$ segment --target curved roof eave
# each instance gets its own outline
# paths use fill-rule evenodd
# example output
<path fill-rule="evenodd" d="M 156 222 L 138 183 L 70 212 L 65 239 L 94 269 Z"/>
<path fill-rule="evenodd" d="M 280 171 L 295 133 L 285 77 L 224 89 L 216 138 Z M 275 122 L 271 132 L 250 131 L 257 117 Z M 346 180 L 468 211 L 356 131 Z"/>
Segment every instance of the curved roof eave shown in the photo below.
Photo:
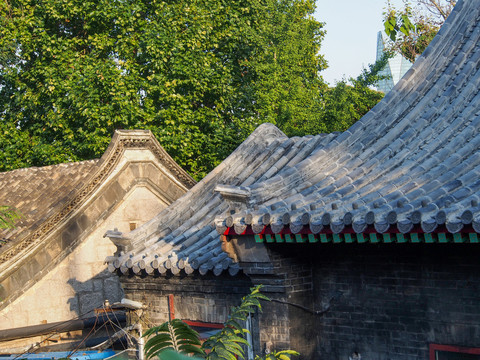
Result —
<path fill-rule="evenodd" d="M 279 232 L 286 228 L 293 232 L 308 228 L 313 232 L 328 231 L 341 232 L 347 225 L 360 233 L 370 226 L 380 233 L 396 227 L 401 232 L 410 231 L 415 224 L 427 232 L 443 224 L 453 233 L 466 224 L 476 225 L 477 215 L 480 223 L 480 209 L 478 205 L 480 160 L 476 150 L 480 145 L 480 70 L 480 0 L 460 1 L 434 40 L 405 76 L 383 100 L 349 129 L 342 133 L 288 139 L 284 136 L 277 136 L 267 145 L 263 144 L 259 134 L 267 128 L 273 132 L 273 125 L 263 125 L 226 160 L 195 187 L 144 227 L 127 235 L 125 241 L 130 245 L 124 252 L 108 259 L 110 270 L 122 273 L 173 273 L 198 271 L 204 273 L 210 270 L 218 275 L 228 268 L 238 272 L 238 265 L 222 254 L 219 235 L 228 228 L 240 235 L 249 228 L 253 233 L 261 232 L 267 226 Z"/>

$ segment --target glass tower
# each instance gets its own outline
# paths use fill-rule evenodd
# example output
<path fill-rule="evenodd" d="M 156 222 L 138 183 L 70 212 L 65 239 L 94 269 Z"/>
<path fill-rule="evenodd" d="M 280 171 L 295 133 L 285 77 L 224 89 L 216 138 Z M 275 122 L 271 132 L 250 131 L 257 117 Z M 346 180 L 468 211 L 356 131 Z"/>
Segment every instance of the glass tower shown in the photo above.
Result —
<path fill-rule="evenodd" d="M 409 69 L 413 63 L 410 62 L 400 54 L 396 54 L 393 58 L 389 59 L 387 65 L 380 73 L 380 75 L 385 75 L 389 77 L 378 82 L 377 87 L 378 90 L 385 93 L 389 92 L 394 86 L 403 76 Z M 376 60 L 379 60 L 382 56 L 384 52 L 385 47 L 385 43 L 383 37 L 382 32 L 378 32 L 377 39 L 377 43 Z"/>

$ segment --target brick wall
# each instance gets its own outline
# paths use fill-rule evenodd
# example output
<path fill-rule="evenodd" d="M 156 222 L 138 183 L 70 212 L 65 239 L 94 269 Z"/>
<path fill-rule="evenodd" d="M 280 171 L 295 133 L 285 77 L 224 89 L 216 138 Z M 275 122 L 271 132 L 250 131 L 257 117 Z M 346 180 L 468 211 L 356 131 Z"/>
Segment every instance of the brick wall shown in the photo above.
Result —
<path fill-rule="evenodd" d="M 301 352 L 304 359 L 348 359 L 353 352 L 359 352 L 363 359 L 428 359 L 428 345 L 434 343 L 473 347 L 480 347 L 480 252 L 475 245 L 458 244 L 268 244 L 276 274 L 284 279 L 285 291 L 282 300 L 291 303 L 283 308 L 288 315 L 289 347 Z M 321 312 L 316 315 L 307 310 L 315 310 Z M 272 307 L 272 313 L 278 313 L 277 307 Z M 291 304 L 305 306 L 306 310 Z M 265 312 L 264 317 L 272 316 Z"/>
<path fill-rule="evenodd" d="M 276 350 L 292 349 L 304 354 L 312 353 L 315 341 L 315 332 L 313 331 L 315 324 L 312 314 L 304 309 L 312 309 L 313 297 L 313 274 L 311 264 L 295 257 L 295 253 L 270 251 L 270 255 L 276 275 L 283 278 L 284 294 L 282 298 L 276 298 L 272 296 L 273 301 L 278 300 L 282 301 L 282 308 L 277 310 L 279 319 L 280 317 L 283 321 L 280 326 L 284 327 L 288 337 L 286 343 L 274 339 L 272 342 Z M 275 322 L 271 325 L 275 329 Z M 267 333 L 272 332 L 269 329 Z"/>
<path fill-rule="evenodd" d="M 239 275 L 232 277 L 227 274 L 222 276 L 191 274 L 193 275 L 148 277 L 130 276 L 132 277 L 122 276 L 120 279 L 126 298 L 141 302 L 147 306 L 147 318 L 154 326 L 169 320 L 168 295 L 172 294 L 174 299 L 175 318 L 187 320 L 217 323 L 223 323 L 227 318 L 231 307 L 239 304 L 242 297 L 249 293 L 252 283 L 245 275 Z"/>
<path fill-rule="evenodd" d="M 430 343 L 480 348 L 480 251 L 473 245 L 459 244 L 267 244 L 271 263 L 244 263 L 243 268 L 248 275 L 227 276 L 199 275 L 173 277 L 120 277 L 126 297 L 148 305 L 150 320 L 157 325 L 168 319 L 167 294 L 174 294 L 176 318 L 223 323 L 231 306 L 236 305 L 253 284 L 264 284 L 263 292 L 273 300 L 262 303 L 263 312 L 254 315 L 254 353 L 261 354 L 268 345 L 274 350 L 293 349 L 299 351 L 302 359 L 348 360 L 355 351 L 368 360 L 400 359 L 428 359 L 428 348 Z"/>

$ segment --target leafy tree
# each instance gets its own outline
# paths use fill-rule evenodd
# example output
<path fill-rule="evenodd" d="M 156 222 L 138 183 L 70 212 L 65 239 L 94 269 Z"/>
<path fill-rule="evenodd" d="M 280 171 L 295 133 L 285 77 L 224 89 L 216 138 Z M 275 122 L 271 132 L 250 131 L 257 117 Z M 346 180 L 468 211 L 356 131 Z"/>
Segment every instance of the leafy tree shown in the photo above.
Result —
<path fill-rule="evenodd" d="M 292 350 L 284 350 L 282 351 L 272 351 L 271 353 L 263 355 L 263 356 L 256 355 L 254 360 L 290 360 L 291 356 L 301 355 L 297 352 Z"/>
<path fill-rule="evenodd" d="M 370 86 L 375 86 L 377 82 L 385 78 L 386 76 L 379 74 L 386 65 L 389 59 L 393 56 L 393 52 L 386 52 L 382 57 L 373 64 L 368 65 L 368 69 L 364 69 L 359 76 L 338 82 L 332 87 L 322 86 L 318 92 L 317 105 L 313 112 L 313 119 L 303 122 L 293 118 L 283 125 L 282 129 L 288 136 L 303 136 L 309 134 L 327 133 L 335 131 L 344 131 L 363 116 L 383 98 L 384 94 L 371 89 Z"/>
<path fill-rule="evenodd" d="M 240 305 L 232 308 L 231 312 L 221 331 L 211 336 L 199 347 L 198 334 L 188 327 L 188 325 L 177 319 L 166 322 L 160 326 L 154 327 L 146 331 L 143 335 L 149 339 L 145 345 L 145 352 L 148 359 L 156 355 L 163 360 L 185 360 L 184 355 L 193 354 L 209 360 L 235 360 L 238 358 L 244 359 L 244 350 L 242 345 L 251 346 L 245 339 L 245 335 L 249 332 L 240 324 L 246 320 L 249 314 L 261 309 L 260 300 L 270 300 L 260 292 L 261 285 L 251 289 L 251 293 L 243 297 Z M 291 355 L 298 355 L 297 352 L 290 350 L 282 350 L 284 351 L 273 352 L 262 357 L 256 356 L 255 360 L 268 359 L 289 360 Z"/>
<path fill-rule="evenodd" d="M 262 51 L 252 64 L 256 71 L 256 77 L 254 84 L 258 97 L 258 117 L 264 121 L 271 122 L 288 132 L 288 126 L 294 122 L 298 124 L 305 124 L 318 121 L 319 94 L 326 89 L 326 85 L 318 74 L 327 67 L 325 59 L 321 56 L 317 55 L 320 50 L 320 42 L 324 35 L 318 22 L 313 18 L 314 6 L 314 1 L 301 1 L 295 0 L 296 6 L 292 7 L 287 0 L 269 2 L 269 11 L 264 13 L 266 17 L 262 22 L 266 27 L 254 33 L 254 37 Z"/>
<path fill-rule="evenodd" d="M 0 171 L 26 166 L 36 166 L 98 157 L 103 153 L 115 129 L 143 128 L 151 130 L 176 161 L 198 179 L 202 177 L 231 152 L 260 122 L 271 121 L 281 126 L 294 116 L 309 122 L 318 99 L 318 87 L 323 83 L 317 72 L 327 66 L 318 52 L 323 33 L 321 24 L 313 19 L 314 0 L 193 0 L 179 1 L 157 0 L 150 1 L 76 0 L 55 1 L 16 0 L 0 2 L 0 146 L 5 150 L 0 156 Z"/>
<path fill-rule="evenodd" d="M 395 56 L 393 52 L 387 51 L 373 64 L 369 64 L 367 69 L 363 69 L 360 75 L 355 78 L 350 78 L 348 82 L 344 80 L 337 83 L 334 88 L 329 88 L 324 95 L 325 108 L 322 117 L 322 121 L 327 127 L 327 132 L 338 131 L 345 131 L 379 102 L 383 98 L 384 94 L 370 88 L 371 86 L 375 86 L 377 82 L 388 77 L 380 74 L 387 64 L 389 59 Z"/>
<path fill-rule="evenodd" d="M 451 12 L 456 2 L 455 0 L 416 0 L 416 6 L 413 6 L 409 1 L 405 1 L 403 9 L 398 10 L 388 2 L 387 5 L 387 10 L 384 15 L 384 23 L 385 31 L 392 41 L 391 49 L 399 53 L 412 62 L 422 53 L 434 37 L 443 23 Z"/>
<path fill-rule="evenodd" d="M 7 206 L 0 206 L 0 229 L 5 229 L 12 228 L 14 227 L 16 222 L 21 216 L 19 212 L 12 208 Z"/>
<path fill-rule="evenodd" d="M 354 123 L 364 115 L 372 108 L 383 98 L 384 94 L 380 92 L 371 89 L 358 82 L 354 82 L 351 86 L 345 81 L 340 81 L 333 87 L 328 89 L 323 95 L 325 106 L 322 116 L 322 123 L 326 128 L 325 132 L 340 131 L 345 131 Z"/>
<path fill-rule="evenodd" d="M 298 355 L 298 353 L 290 350 L 275 352 L 262 356 L 255 356 L 255 360 L 290 360 L 291 355 Z M 190 357 L 190 356 L 179 353 L 172 350 L 166 349 L 158 356 L 163 360 L 194 360 L 200 358 L 194 357 Z"/>
<path fill-rule="evenodd" d="M 440 27 L 450 14 L 456 4 L 456 0 L 416 0 L 416 3 L 430 14 L 429 18 L 430 18 L 432 22 L 436 23 Z"/>
<path fill-rule="evenodd" d="M 350 77 L 350 82 L 358 86 L 368 87 L 377 85 L 379 81 L 389 78 L 389 75 L 382 75 L 381 73 L 384 68 L 388 65 L 388 61 L 395 56 L 395 52 L 388 50 L 383 52 L 382 56 L 373 64 L 368 64 L 368 69 L 364 68 L 360 74 L 355 79 Z"/>

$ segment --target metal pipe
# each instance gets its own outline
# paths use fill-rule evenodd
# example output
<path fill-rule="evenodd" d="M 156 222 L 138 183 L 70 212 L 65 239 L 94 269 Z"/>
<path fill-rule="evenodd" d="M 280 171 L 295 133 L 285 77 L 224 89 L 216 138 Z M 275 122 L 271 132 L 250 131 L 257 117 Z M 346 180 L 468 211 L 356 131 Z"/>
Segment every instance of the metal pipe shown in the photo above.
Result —
<path fill-rule="evenodd" d="M 55 333 L 61 333 L 78 330 L 89 329 L 96 325 L 99 326 L 109 322 L 113 322 L 119 326 L 121 326 L 126 323 L 126 316 L 124 312 L 115 313 L 82 319 L 73 320 L 44 324 L 8 329 L 4 330 L 0 330 L 0 341 L 6 341 Z"/>
<path fill-rule="evenodd" d="M 254 358 L 253 345 L 254 347 L 252 333 L 253 329 L 252 324 L 252 315 L 253 314 L 249 313 L 246 322 L 246 328 L 248 331 L 246 336 L 247 338 L 247 343 L 248 341 L 249 345 L 247 348 L 247 360 L 253 360 Z"/>
<path fill-rule="evenodd" d="M 142 325 L 140 324 L 141 323 L 137 324 L 137 331 L 139 332 L 138 347 L 138 360 L 144 360 L 144 341 L 142 329 Z"/>

